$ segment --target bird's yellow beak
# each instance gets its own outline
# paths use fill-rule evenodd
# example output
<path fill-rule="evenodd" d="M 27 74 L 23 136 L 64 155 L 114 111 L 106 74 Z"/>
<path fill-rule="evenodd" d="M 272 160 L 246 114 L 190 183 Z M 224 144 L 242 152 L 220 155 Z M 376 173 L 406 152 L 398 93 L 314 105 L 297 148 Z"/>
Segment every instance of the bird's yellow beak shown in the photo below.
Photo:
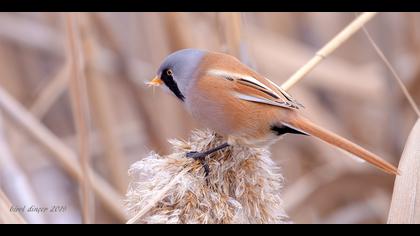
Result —
<path fill-rule="evenodd" d="M 146 83 L 147 85 L 152 86 L 159 86 L 163 84 L 163 81 L 157 76 L 155 76 L 152 80 Z"/>

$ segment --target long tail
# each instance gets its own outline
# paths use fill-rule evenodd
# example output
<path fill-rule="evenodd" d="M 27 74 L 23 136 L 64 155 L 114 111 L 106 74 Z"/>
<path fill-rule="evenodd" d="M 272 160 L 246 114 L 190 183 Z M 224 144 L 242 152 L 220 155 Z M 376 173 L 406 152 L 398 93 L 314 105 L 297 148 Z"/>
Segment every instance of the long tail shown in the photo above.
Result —
<path fill-rule="evenodd" d="M 300 117 L 292 120 L 285 124 L 290 126 L 290 127 L 304 132 L 308 134 L 316 137 L 330 144 L 348 152 L 370 163 L 376 167 L 390 174 L 399 175 L 399 171 L 396 167 L 374 154 L 352 142 L 329 131 L 313 123 L 307 119 L 302 117 Z"/>

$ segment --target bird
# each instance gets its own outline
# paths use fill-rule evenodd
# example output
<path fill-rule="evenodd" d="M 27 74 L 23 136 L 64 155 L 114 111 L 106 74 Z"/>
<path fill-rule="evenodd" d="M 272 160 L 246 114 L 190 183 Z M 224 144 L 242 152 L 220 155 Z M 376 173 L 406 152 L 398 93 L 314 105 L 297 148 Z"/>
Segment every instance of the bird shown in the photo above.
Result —
<path fill-rule="evenodd" d="M 235 57 L 224 53 L 192 48 L 188 48 L 173 52 L 165 58 L 158 69 L 155 77 L 146 84 L 150 86 L 159 86 L 176 97 L 179 101 L 183 103 L 186 110 L 196 121 L 225 138 L 226 142 L 218 146 L 202 152 L 193 151 L 186 153 L 186 157 L 203 161 L 206 157 L 215 152 L 233 145 L 242 145 L 256 147 L 267 147 L 275 143 L 283 135 L 292 134 L 312 136 L 349 153 L 371 164 L 389 174 L 398 175 L 399 171 L 396 167 L 364 148 L 314 123 L 302 112 L 304 106 L 279 86 L 267 78 L 250 68 Z M 208 166 L 204 165 L 206 175 L 208 175 Z"/>

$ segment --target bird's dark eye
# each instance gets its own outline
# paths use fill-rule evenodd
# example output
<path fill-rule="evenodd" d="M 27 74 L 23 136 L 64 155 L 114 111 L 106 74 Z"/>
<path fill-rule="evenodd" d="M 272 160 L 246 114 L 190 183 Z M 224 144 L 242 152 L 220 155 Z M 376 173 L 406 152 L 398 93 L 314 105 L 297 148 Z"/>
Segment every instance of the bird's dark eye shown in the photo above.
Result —
<path fill-rule="evenodd" d="M 180 91 L 176 82 L 173 77 L 173 72 L 171 69 L 167 69 L 162 72 L 161 79 L 164 83 L 175 95 L 177 97 L 181 100 L 183 101 L 185 97 L 184 96 Z"/>

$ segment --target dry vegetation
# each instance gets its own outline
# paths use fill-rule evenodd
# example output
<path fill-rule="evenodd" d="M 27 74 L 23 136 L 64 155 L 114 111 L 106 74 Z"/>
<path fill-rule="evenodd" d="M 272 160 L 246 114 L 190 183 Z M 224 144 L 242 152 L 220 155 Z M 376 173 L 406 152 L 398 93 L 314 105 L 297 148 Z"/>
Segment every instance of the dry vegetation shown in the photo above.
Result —
<path fill-rule="evenodd" d="M 279 84 L 283 83 L 315 55 L 313 69 L 301 81 L 288 91 L 306 106 L 306 112 L 318 123 L 377 153 L 394 164 L 399 164 L 403 175 L 396 179 L 394 190 L 394 178 L 366 165 L 345 158 L 343 153 L 313 139 L 289 135 L 272 147 L 272 159 L 281 167 L 284 178 L 282 198 L 287 215 L 296 223 L 419 223 L 419 180 L 420 157 L 418 146 L 420 139 L 417 117 L 410 104 L 420 103 L 420 15 L 413 13 L 382 13 L 372 17 L 366 26 L 376 45 L 372 45 L 362 30 L 358 30 L 335 50 L 319 50 L 356 18 L 353 13 L 75 13 L 0 13 L 0 223 L 67 223 L 90 222 L 99 223 L 124 222 L 128 219 L 122 203 L 129 183 L 128 169 L 131 164 L 144 158 L 153 150 L 163 156 L 171 152 L 168 138 L 186 139 L 192 130 L 199 127 L 184 111 L 181 105 L 173 97 L 158 90 L 147 89 L 143 83 L 152 78 L 161 60 L 169 53 L 180 48 L 194 47 L 231 53 Z M 63 213 L 38 214 L 25 212 L 21 214 L 9 212 L 11 206 L 67 206 Z M 415 99 L 409 103 L 395 79 L 396 73 Z"/>
<path fill-rule="evenodd" d="M 223 138 L 210 131 L 195 131 L 189 141 L 171 140 L 170 142 L 173 146 L 173 153 L 163 157 L 154 153 L 132 165 L 129 172 L 132 179 L 127 196 L 127 206 L 131 213 L 129 223 L 208 223 L 212 224 L 245 223 L 259 224 L 264 223 L 288 223 L 280 193 L 283 183 L 283 178 L 280 172 L 280 168 L 271 160 L 269 152 L 265 149 L 236 146 L 213 154 L 207 163 L 210 171 L 206 178 L 202 164 L 191 159 L 185 158 L 185 153 L 192 150 L 204 151 L 217 146 L 224 142 Z"/>

